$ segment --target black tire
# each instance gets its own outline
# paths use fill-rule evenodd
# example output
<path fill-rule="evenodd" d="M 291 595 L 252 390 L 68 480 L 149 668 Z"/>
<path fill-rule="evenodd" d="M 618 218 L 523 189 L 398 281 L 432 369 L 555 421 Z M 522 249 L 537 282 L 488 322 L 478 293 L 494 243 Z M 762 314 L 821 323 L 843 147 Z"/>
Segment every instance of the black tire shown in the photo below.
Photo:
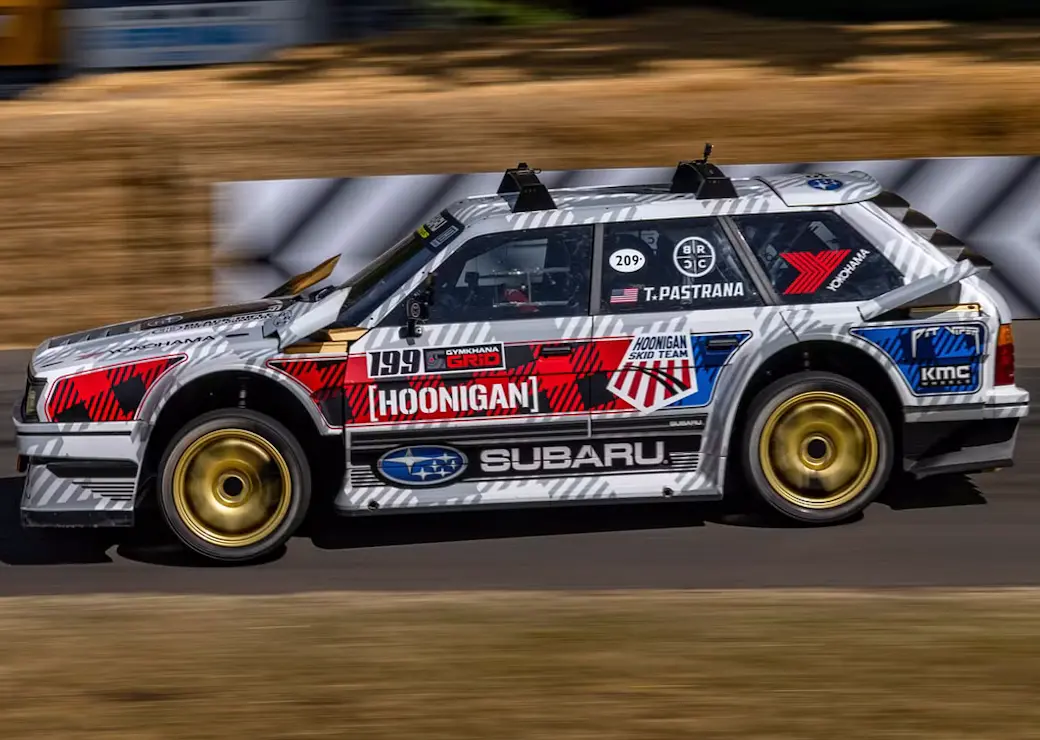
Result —
<path fill-rule="evenodd" d="M 291 432 L 276 420 L 258 412 L 244 409 L 225 409 L 202 414 L 182 428 L 168 446 L 159 469 L 158 501 L 165 521 L 180 541 L 193 551 L 215 561 L 241 563 L 262 559 L 284 545 L 305 519 L 311 500 L 311 473 L 304 450 Z M 278 489 L 276 509 L 253 533 L 243 534 L 219 528 L 208 509 L 224 516 L 250 505 L 253 509 L 262 508 L 274 489 Z M 209 480 L 190 485 L 186 482 L 192 463 L 207 446 L 211 454 L 206 459 L 219 461 L 226 469 L 215 479 L 215 470 L 206 470 Z M 246 460 L 219 454 L 236 446 L 255 459 Z M 231 487 L 241 489 L 239 493 L 228 492 L 228 480 L 237 479 Z M 214 447 L 223 442 L 224 450 Z"/>
<path fill-rule="evenodd" d="M 827 372 L 801 372 L 777 380 L 758 394 L 751 404 L 742 436 L 740 449 L 746 481 L 762 503 L 771 511 L 793 520 L 814 524 L 832 524 L 847 520 L 859 513 L 877 498 L 888 482 L 895 454 L 891 424 L 882 406 L 865 388 L 846 378 Z"/>

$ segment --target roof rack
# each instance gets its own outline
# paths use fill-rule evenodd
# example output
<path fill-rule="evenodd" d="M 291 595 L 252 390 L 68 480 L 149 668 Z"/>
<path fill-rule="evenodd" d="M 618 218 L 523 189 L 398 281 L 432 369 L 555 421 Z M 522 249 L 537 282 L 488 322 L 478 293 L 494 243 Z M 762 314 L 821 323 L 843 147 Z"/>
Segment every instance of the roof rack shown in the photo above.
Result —
<path fill-rule="evenodd" d="M 671 193 L 693 193 L 697 199 L 713 199 L 736 198 L 737 194 L 735 187 L 729 177 L 719 168 L 713 164 L 707 162 L 713 148 L 709 142 L 705 146 L 703 159 L 690 161 L 686 160 L 680 161 L 672 178 Z"/>
<path fill-rule="evenodd" d="M 526 163 L 522 162 L 515 168 L 507 169 L 497 191 L 497 195 L 517 194 L 516 200 L 512 207 L 512 213 L 551 210 L 555 210 L 557 206 L 547 188 L 538 177 L 539 170 L 532 169 Z"/>

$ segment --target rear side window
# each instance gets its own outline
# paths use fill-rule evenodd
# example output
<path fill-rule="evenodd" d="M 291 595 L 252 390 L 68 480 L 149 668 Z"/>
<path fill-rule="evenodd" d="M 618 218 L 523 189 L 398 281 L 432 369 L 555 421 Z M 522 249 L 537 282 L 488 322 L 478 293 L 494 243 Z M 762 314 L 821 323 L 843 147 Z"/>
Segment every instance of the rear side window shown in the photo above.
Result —
<path fill-rule="evenodd" d="M 902 276 L 892 263 L 847 222 L 835 213 L 818 211 L 802 213 L 747 215 L 733 218 L 784 304 L 856 301 L 872 299 L 903 285 Z"/>
<path fill-rule="evenodd" d="M 713 217 L 690 218 L 605 224 L 600 312 L 605 314 L 702 310 L 762 305 L 758 293 L 742 266 L 730 241 L 717 219 Z"/>

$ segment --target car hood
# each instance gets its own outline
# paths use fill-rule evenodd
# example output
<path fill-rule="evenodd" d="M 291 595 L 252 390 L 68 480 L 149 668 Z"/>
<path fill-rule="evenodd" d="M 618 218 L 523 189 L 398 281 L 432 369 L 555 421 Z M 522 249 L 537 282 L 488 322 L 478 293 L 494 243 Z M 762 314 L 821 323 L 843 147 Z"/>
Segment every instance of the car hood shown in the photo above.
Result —
<path fill-rule="evenodd" d="M 84 332 L 53 337 L 37 347 L 32 360 L 67 361 L 77 358 L 86 359 L 83 353 L 102 351 L 117 345 L 124 351 L 131 351 L 135 344 L 148 344 L 139 349 L 159 348 L 168 343 L 177 343 L 168 335 L 201 334 L 219 332 L 221 328 L 252 323 L 258 324 L 280 315 L 291 306 L 292 300 L 263 299 L 247 302 L 141 319 L 89 329 Z"/>

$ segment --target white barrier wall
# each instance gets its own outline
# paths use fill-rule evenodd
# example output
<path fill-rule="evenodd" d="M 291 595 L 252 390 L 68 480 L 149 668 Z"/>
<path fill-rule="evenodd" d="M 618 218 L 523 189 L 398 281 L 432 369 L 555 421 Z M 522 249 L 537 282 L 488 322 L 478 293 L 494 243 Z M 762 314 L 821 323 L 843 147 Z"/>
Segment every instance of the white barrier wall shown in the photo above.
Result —
<path fill-rule="evenodd" d="M 503 174 L 494 173 L 233 182 L 216 186 L 217 265 L 214 277 L 217 299 L 227 301 L 256 297 L 337 252 L 343 256 L 332 279 L 341 281 L 452 201 L 474 194 L 494 192 Z M 735 178 L 765 173 L 855 169 L 866 171 L 936 222 L 940 228 L 959 237 L 996 265 L 987 279 L 1004 292 L 1019 319 L 1040 317 L 1040 157 L 980 157 L 912 160 L 886 160 L 723 166 L 726 172 Z M 542 172 L 541 178 L 549 187 L 670 182 L 673 165 L 655 168 Z M 503 162 L 503 170 L 517 163 Z"/>
<path fill-rule="evenodd" d="M 224 2 L 127 4 L 109 3 L 102 6 L 66 10 L 65 18 L 69 55 L 68 63 L 72 70 L 111 70 L 246 62 L 259 60 L 282 48 L 308 43 L 314 35 L 309 16 L 315 7 L 311 0 L 248 0 L 240 2 Z"/>

